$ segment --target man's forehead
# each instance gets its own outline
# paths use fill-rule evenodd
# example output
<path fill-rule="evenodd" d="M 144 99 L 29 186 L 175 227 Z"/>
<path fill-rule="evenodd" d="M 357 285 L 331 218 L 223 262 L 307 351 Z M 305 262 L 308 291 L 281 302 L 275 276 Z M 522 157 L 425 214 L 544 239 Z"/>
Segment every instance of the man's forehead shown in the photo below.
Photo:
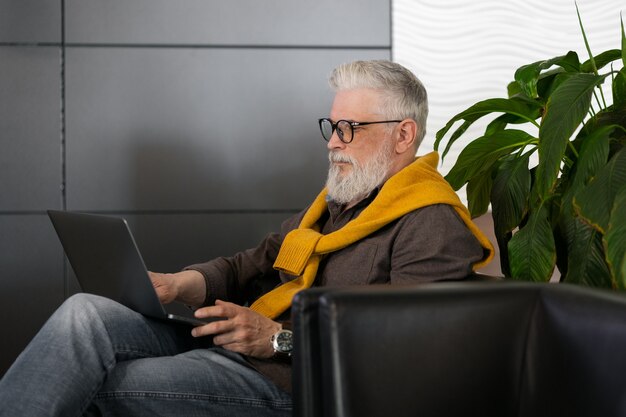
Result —
<path fill-rule="evenodd" d="M 350 120 L 361 120 L 373 116 L 381 115 L 380 108 L 381 94 L 379 91 L 371 89 L 353 89 L 351 90 L 341 90 L 336 93 L 330 113 L 330 118 L 336 121 L 341 119 Z"/>

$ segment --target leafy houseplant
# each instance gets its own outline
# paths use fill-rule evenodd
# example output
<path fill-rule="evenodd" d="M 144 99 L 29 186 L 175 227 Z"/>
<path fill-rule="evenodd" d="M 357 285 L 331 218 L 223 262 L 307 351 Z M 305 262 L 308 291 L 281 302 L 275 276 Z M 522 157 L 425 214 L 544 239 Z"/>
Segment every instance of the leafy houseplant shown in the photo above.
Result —
<path fill-rule="evenodd" d="M 463 122 L 449 135 L 442 157 L 447 154 L 452 144 L 478 119 L 491 114 L 497 115 L 487 126 L 483 135 L 469 143 L 462 151 L 446 178 L 456 190 L 466 184 L 469 209 L 473 216 L 484 214 L 491 203 L 495 233 L 500 251 L 502 269 L 505 276 L 523 280 L 548 281 L 556 265 L 561 273 L 561 281 L 626 290 L 626 130 L 626 41 L 623 20 L 621 26 L 621 49 L 609 50 L 595 56 L 591 52 L 579 13 L 578 18 L 589 59 L 582 63 L 575 52 L 520 67 L 508 87 L 508 98 L 493 98 L 479 102 L 453 117 L 436 135 L 435 150 L 457 122 Z M 601 89 L 602 83 L 611 84 L 610 96 Z M 530 158 L 536 152 L 538 163 Z"/>

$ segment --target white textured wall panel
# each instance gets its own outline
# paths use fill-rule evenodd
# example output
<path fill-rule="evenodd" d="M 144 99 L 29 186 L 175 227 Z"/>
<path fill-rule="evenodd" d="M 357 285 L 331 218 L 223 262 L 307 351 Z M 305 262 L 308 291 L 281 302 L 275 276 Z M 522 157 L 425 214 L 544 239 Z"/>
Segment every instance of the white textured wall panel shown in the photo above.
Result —
<path fill-rule="evenodd" d="M 435 134 L 451 117 L 478 101 L 494 97 L 506 97 L 506 85 L 512 80 L 515 69 L 525 64 L 564 54 L 570 50 L 577 51 L 582 62 L 588 58 L 578 23 L 574 0 L 477 0 L 394 0 L 392 9 L 393 23 L 392 39 L 394 60 L 413 70 L 425 84 L 430 97 L 430 112 L 428 133 L 419 153 L 432 151 Z M 577 0 L 593 54 L 620 47 L 620 11 L 626 11 L 625 0 Z M 459 141 L 441 166 L 442 172 L 447 173 L 456 160 L 458 153 L 467 142 Z M 474 128 L 471 132 L 477 137 L 483 131 L 485 124 L 480 124 L 481 128 Z"/>

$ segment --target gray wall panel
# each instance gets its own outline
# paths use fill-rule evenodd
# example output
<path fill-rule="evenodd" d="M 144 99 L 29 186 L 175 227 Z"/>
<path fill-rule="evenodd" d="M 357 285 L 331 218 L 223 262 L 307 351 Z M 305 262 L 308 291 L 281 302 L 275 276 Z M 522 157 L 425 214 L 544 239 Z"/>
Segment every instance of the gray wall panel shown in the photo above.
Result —
<path fill-rule="evenodd" d="M 110 0 L 105 2 L 96 0 L 66 0 L 67 42 L 92 43 L 141 43 L 170 44 L 175 43 L 245 45 L 310 45 L 375 46 L 390 47 L 390 3 L 386 0 L 320 0 L 312 2 L 281 0 L 249 0 L 227 1 L 185 0 Z"/>
<path fill-rule="evenodd" d="M 60 129 L 61 91 L 60 87 L 61 81 L 59 64 L 60 48 L 0 47 L 0 142 L 2 149 L 0 153 L 0 165 L 2 172 L 0 179 L 0 210 L 40 210 L 48 208 L 59 208 L 61 201 L 60 195 L 61 177 L 61 138 Z"/>
<path fill-rule="evenodd" d="M 213 214 L 185 214 L 123 215 L 127 220 L 148 268 L 155 271 L 175 272 L 190 264 L 204 262 L 219 256 L 231 256 L 237 252 L 256 246 L 270 232 L 279 231 L 282 221 L 294 214 L 291 213 L 217 213 Z"/>
<path fill-rule="evenodd" d="M 0 325 L 4 335 L 0 340 L 0 377 L 53 311 L 64 300 L 63 265 L 62 248 L 47 217 L 43 215 L 0 215 Z"/>
<path fill-rule="evenodd" d="M 332 68 L 342 62 L 354 59 L 389 58 L 389 50 L 302 50 L 214 49 L 70 48 L 67 52 L 67 204 L 70 209 L 119 211 L 157 209 L 195 210 L 200 209 L 287 209 L 300 208 L 307 204 L 324 183 L 327 164 L 325 144 L 320 136 L 316 119 L 327 115 L 333 98 L 326 81 Z"/>
<path fill-rule="evenodd" d="M 325 80 L 336 64 L 355 59 L 389 58 L 391 53 L 389 0 L 295 2 L 283 0 L 241 0 L 221 2 L 200 0 L 43 0 L 0 0 L 0 209 L 0 324 L 8 336 L 0 341 L 0 376 L 63 298 L 79 289 L 44 210 L 49 208 L 119 213 L 127 216 L 149 268 L 160 271 L 175 271 L 186 265 L 254 246 L 269 230 L 276 230 L 283 219 L 310 202 L 323 184 L 327 167 L 325 144 L 319 136 L 316 119 L 328 114 L 332 97 Z"/>
<path fill-rule="evenodd" d="M 0 0 L 0 42 L 61 42 L 61 0 Z"/>

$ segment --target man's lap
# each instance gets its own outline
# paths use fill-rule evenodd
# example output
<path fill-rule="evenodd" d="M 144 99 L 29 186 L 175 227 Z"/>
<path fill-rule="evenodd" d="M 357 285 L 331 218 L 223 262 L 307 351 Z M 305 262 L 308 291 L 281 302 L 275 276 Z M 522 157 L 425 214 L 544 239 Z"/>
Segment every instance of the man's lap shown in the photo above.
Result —
<path fill-rule="evenodd" d="M 225 415 L 245 415 L 247 409 L 251 415 L 262 415 L 264 408 L 278 414 L 282 411 L 288 414 L 291 408 L 291 400 L 289 395 L 281 390 L 248 365 L 240 355 L 217 348 L 197 349 L 170 357 L 146 358 L 120 362 L 109 374 L 105 383 L 94 400 L 95 406 L 118 414 L 144 412 L 148 415 L 169 414 L 165 410 L 170 407 L 192 414 L 195 410 L 206 414 L 208 408 L 212 411 L 222 409 Z"/>
<path fill-rule="evenodd" d="M 191 327 L 147 318 L 109 299 L 87 294 L 78 294 L 67 300 L 50 319 L 0 382 L 0 415 L 72 415 L 91 403 L 87 415 L 131 415 L 136 416 L 199 415 L 226 416 L 241 415 L 280 415 L 280 411 L 290 412 L 290 397 L 250 366 L 241 355 L 214 347 L 210 338 L 194 338 L 190 335 Z M 30 375 L 39 375 L 34 380 Z"/>
<path fill-rule="evenodd" d="M 245 415 L 247 408 L 256 412 L 251 414 L 262 415 L 261 409 L 269 409 L 289 411 L 291 406 L 290 396 L 281 390 L 250 366 L 241 355 L 219 348 L 213 347 L 211 341 L 206 339 L 195 339 L 190 336 L 191 327 L 141 317 L 110 301 L 89 297 L 89 303 L 95 303 L 116 346 L 118 362 L 109 372 L 103 385 L 94 399 L 94 405 L 104 414 L 131 415 L 170 415 L 172 410 L 185 410 L 185 416 L 198 410 L 201 415 L 207 415 L 207 410 L 223 409 L 225 415 Z"/>

